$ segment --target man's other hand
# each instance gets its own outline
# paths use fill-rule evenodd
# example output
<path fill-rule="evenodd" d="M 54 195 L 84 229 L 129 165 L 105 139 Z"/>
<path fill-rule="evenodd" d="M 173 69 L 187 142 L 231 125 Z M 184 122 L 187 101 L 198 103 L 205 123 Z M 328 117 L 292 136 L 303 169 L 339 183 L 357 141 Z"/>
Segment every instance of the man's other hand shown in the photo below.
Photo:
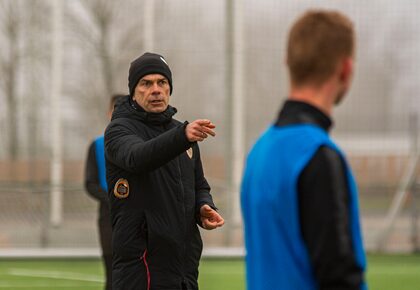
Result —
<path fill-rule="evenodd" d="M 224 225 L 224 220 L 218 212 L 213 209 L 208 205 L 203 205 L 200 209 L 200 217 L 202 224 L 203 228 L 208 230 L 212 230 L 218 227 L 220 227 Z"/>

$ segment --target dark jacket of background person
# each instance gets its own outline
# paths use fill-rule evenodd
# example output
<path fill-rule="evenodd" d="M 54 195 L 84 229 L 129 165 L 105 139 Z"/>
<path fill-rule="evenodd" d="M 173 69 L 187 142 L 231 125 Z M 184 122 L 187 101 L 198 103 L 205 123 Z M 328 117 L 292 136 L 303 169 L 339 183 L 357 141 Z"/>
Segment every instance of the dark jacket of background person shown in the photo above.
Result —
<path fill-rule="evenodd" d="M 88 154 L 85 166 L 85 187 L 90 196 L 99 202 L 98 219 L 98 223 L 100 242 L 105 269 L 106 277 L 105 289 L 111 289 L 112 265 L 112 230 L 111 226 L 108 196 L 106 186 L 100 179 L 105 179 L 105 166 L 103 152 L 104 141 L 103 136 L 100 136 L 91 143 L 88 150 Z M 100 150 L 101 143 L 97 146 L 98 142 L 102 142 L 102 150 Z M 102 160 L 100 160 L 100 155 L 102 155 Z"/>
<path fill-rule="evenodd" d="M 210 188 L 203 173 L 198 143 L 190 143 L 185 136 L 185 127 L 187 123 L 182 123 L 172 118 L 177 110 L 170 106 L 161 113 L 148 113 L 128 97 L 115 108 L 112 120 L 105 132 L 106 163 L 113 230 L 113 246 L 114 254 L 113 289 L 197 289 L 198 265 L 202 250 L 202 243 L 198 227 L 197 213 L 204 203 L 214 207 L 210 193 Z M 116 194 L 118 183 L 123 178 L 129 186 L 129 194 L 122 198 Z M 147 281 L 142 288 L 138 288 L 139 281 Z"/>

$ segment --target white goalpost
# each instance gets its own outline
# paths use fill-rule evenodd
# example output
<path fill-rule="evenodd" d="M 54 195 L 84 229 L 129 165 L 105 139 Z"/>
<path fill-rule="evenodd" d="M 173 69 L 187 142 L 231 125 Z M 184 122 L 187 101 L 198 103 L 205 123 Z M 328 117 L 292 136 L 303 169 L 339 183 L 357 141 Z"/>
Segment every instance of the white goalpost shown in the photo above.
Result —
<path fill-rule="evenodd" d="M 63 22 L 63 4 L 61 0 L 55 0 L 52 2 L 53 14 L 52 25 L 53 29 L 52 46 L 52 60 L 50 102 L 51 100 L 50 111 L 51 139 L 50 179 L 50 223 L 57 228 L 62 222 L 63 201 L 62 170 L 62 143 L 61 120 L 61 101 L 62 71 L 62 46 L 63 38 L 62 34 Z"/>
<path fill-rule="evenodd" d="M 389 237 L 395 225 L 396 221 L 404 206 L 404 203 L 409 196 L 413 196 L 417 178 L 417 174 L 419 167 L 420 152 L 418 146 L 418 121 L 417 114 L 413 114 L 410 116 L 411 146 L 411 151 L 410 156 L 400 183 L 392 200 L 391 205 L 384 220 L 382 228 L 376 238 L 376 251 L 383 252 L 385 251 Z M 412 242 L 416 244 L 417 238 L 417 234 L 416 221 L 414 219 L 412 229 Z M 411 212 L 413 213 L 416 219 L 416 211 L 414 206 L 414 211 Z M 416 249 L 418 245 L 414 244 L 412 248 Z M 412 200 L 413 204 L 416 201 Z"/>

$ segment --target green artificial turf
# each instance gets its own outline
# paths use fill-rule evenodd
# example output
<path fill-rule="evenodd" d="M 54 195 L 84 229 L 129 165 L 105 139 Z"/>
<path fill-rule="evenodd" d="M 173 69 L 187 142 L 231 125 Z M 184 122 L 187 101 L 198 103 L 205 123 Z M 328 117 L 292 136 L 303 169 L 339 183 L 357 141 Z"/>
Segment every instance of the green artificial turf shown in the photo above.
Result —
<path fill-rule="evenodd" d="M 96 260 L 25 260 L 2 259 L 0 263 L 0 290 L 8 289 L 31 290 L 37 289 L 72 290 L 103 290 L 103 272 L 101 262 Z M 370 290 L 420 290 L 420 255 L 368 255 L 368 270 L 367 279 Z M 200 290 L 245 290 L 244 265 L 243 260 L 239 259 L 228 260 L 224 259 L 202 259 L 200 267 Z"/>

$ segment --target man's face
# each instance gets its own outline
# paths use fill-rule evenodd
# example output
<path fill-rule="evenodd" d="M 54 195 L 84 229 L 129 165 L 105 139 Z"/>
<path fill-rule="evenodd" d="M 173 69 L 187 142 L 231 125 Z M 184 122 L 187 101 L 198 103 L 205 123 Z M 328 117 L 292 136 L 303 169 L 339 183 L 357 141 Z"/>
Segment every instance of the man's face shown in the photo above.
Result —
<path fill-rule="evenodd" d="M 135 89 L 133 98 L 146 112 L 159 113 L 165 111 L 169 104 L 170 88 L 169 81 L 163 76 L 159 74 L 149 74 L 140 79 Z"/>

